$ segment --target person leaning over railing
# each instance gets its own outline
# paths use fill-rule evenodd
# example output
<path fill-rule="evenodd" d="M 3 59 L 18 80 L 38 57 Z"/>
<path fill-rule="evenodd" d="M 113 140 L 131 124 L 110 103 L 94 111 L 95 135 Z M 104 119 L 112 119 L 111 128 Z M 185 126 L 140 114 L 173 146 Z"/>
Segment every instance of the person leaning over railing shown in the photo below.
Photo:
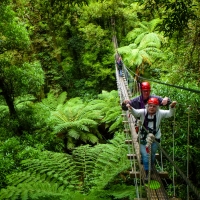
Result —
<path fill-rule="evenodd" d="M 168 97 L 165 97 L 163 98 L 159 96 L 155 95 L 151 95 L 151 86 L 149 82 L 141 82 L 140 85 L 141 95 L 136 97 L 131 100 L 124 100 L 121 106 L 124 111 L 126 111 L 129 109 L 125 106 L 128 104 L 130 104 L 133 108 L 138 109 L 145 108 L 145 104 L 146 105 L 148 100 L 153 97 L 157 98 L 159 102 L 159 105 L 162 106 L 169 105 L 171 101 Z M 135 129 L 137 133 L 138 131 L 137 120 L 136 118 L 135 125 Z"/>
<path fill-rule="evenodd" d="M 151 145 L 151 162 L 153 166 L 155 159 L 155 155 L 158 148 L 158 144 L 154 141 L 160 142 L 161 136 L 160 124 L 162 119 L 172 117 L 174 114 L 174 109 L 176 105 L 177 102 L 175 101 L 172 102 L 169 107 L 169 110 L 163 110 L 159 108 L 159 104 L 160 104 L 159 100 L 156 98 L 150 98 L 147 103 L 147 104 L 146 108 L 140 109 L 135 109 L 129 104 L 126 105 L 126 106 L 134 117 L 139 117 L 141 122 L 142 126 L 139 133 L 140 145 L 140 149 L 142 162 L 144 166 L 144 169 L 146 173 L 145 182 L 149 181 L 148 180 L 149 162 L 149 155 L 147 150 L 149 145 Z"/>
<path fill-rule="evenodd" d="M 138 109 L 145 108 L 145 104 L 146 105 L 148 100 L 153 97 L 157 98 L 159 100 L 159 104 L 160 106 L 165 105 L 169 105 L 170 103 L 170 99 L 167 97 L 162 98 L 162 97 L 155 95 L 151 95 L 151 86 L 149 82 L 141 82 L 140 85 L 141 95 L 136 97 L 131 100 L 124 100 L 122 104 L 122 109 L 126 111 L 128 108 L 127 109 L 126 104 L 130 104 L 133 108 Z"/>

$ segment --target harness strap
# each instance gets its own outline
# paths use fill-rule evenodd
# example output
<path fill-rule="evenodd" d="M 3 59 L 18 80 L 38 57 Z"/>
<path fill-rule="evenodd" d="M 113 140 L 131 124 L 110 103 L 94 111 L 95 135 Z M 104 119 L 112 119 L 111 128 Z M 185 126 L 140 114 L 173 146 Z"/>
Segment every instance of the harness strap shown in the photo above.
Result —
<path fill-rule="evenodd" d="M 154 135 L 158 132 L 159 128 L 156 132 L 156 116 L 155 114 L 153 119 L 149 119 L 148 117 L 148 113 L 146 113 L 143 125 L 148 131 L 153 133 Z M 143 137 L 142 136 L 141 140 L 146 140 L 147 134 L 147 133 L 142 127 L 141 133 L 142 131 Z M 148 125 L 149 122 L 153 122 L 153 129 L 149 128 Z"/>

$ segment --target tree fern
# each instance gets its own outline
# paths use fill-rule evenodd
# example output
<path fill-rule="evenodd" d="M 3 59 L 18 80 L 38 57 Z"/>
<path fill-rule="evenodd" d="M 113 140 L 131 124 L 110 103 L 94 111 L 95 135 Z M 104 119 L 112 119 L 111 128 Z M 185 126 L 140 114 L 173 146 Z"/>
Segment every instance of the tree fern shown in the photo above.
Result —
<path fill-rule="evenodd" d="M 121 109 L 120 111 L 119 106 L 116 106 L 116 107 L 109 110 L 106 114 L 106 115 L 102 121 L 106 122 L 106 127 L 109 128 L 109 132 L 113 132 L 120 128 L 122 124 Z"/>
<path fill-rule="evenodd" d="M 118 130 L 121 125 L 123 120 L 121 116 L 118 116 L 118 117 L 114 123 L 109 127 L 109 131 L 112 132 L 116 130 L 117 128 Z"/>
<path fill-rule="evenodd" d="M 113 181 L 116 176 L 121 172 L 128 169 L 130 164 L 127 159 L 126 154 L 126 147 L 124 143 L 124 135 L 117 135 L 112 141 L 112 142 L 113 143 L 104 145 L 106 147 L 100 150 L 102 150 L 102 151 L 99 155 L 95 163 L 95 168 L 93 173 L 94 177 L 94 181 L 93 181 L 95 185 L 93 188 L 94 189 L 102 190 L 101 189 L 105 188 L 108 183 Z M 95 147 L 98 148 L 98 147 L 99 146 Z"/>
<path fill-rule="evenodd" d="M 161 58 L 163 54 L 155 54 L 152 52 L 156 51 L 158 52 L 161 46 L 161 42 L 163 41 L 163 36 L 156 32 L 156 28 L 159 23 L 161 23 L 161 19 L 155 19 L 153 20 L 149 22 L 145 22 L 139 23 L 140 27 L 136 28 L 132 31 L 127 34 L 127 40 L 133 44 L 130 44 L 130 45 L 118 48 L 119 53 L 123 56 L 124 63 L 129 67 L 133 67 L 135 71 L 136 67 L 139 71 L 139 73 L 143 73 L 144 71 L 144 65 L 145 63 L 149 65 L 150 66 L 156 60 L 154 59 Z"/>
<path fill-rule="evenodd" d="M 163 20 L 161 20 L 157 18 L 158 19 L 154 19 L 148 22 L 144 21 L 140 23 L 139 22 L 139 27 L 134 29 L 135 30 L 130 31 L 127 35 L 127 40 L 132 43 L 134 42 L 136 44 L 140 44 L 144 37 L 149 34 L 155 32 L 156 28 L 162 21 Z M 161 40 L 161 37 L 160 38 Z"/>
<path fill-rule="evenodd" d="M 91 149 L 88 144 L 84 146 L 81 146 L 77 148 L 73 151 L 73 158 L 76 164 L 77 168 L 78 170 L 79 168 L 79 172 L 82 182 L 82 188 L 86 193 L 91 187 L 91 183 L 93 182 L 89 181 L 93 179 L 92 172 L 94 169 L 94 162 L 96 159 L 97 158 L 93 156 Z"/>
<path fill-rule="evenodd" d="M 93 147 L 87 145 L 78 147 L 74 149 L 71 156 L 66 154 L 49 152 L 47 151 L 41 152 L 41 156 L 37 159 L 27 159 L 22 162 L 23 172 L 13 173 L 7 176 L 7 180 L 8 188 L 0 190 L 0 199 L 64 199 L 71 200 L 86 199 L 91 200 L 108 199 L 129 197 L 132 192 L 129 193 L 131 187 L 124 186 L 122 187 L 124 192 L 120 194 L 115 191 L 117 187 L 115 183 L 116 178 L 120 173 L 129 168 L 129 163 L 126 157 L 126 146 L 124 143 L 125 138 L 123 134 L 116 134 L 114 139 L 110 140 L 108 144 L 99 144 Z"/>
<path fill-rule="evenodd" d="M 150 46 L 153 47 L 158 48 L 158 50 L 161 46 L 161 42 L 160 39 L 156 33 L 150 33 L 144 36 L 139 44 L 138 48 L 141 49 L 143 49 Z"/>
<path fill-rule="evenodd" d="M 43 180 L 47 179 L 47 178 L 61 185 L 65 185 L 67 187 L 74 187 L 78 182 L 78 180 L 73 178 L 76 177 L 77 170 L 76 170 L 74 164 L 73 166 L 73 161 L 71 157 L 63 154 L 55 153 L 50 153 L 48 158 L 44 159 L 30 159 L 22 161 L 22 163 L 29 171 L 33 173 L 34 172 L 40 173 L 40 179 Z M 11 181 L 14 179 L 11 177 L 9 177 L 9 180 Z M 33 176 L 33 182 L 36 176 Z"/>
<path fill-rule="evenodd" d="M 59 96 L 55 96 L 55 94 L 54 94 L 50 92 L 50 94 L 49 92 L 46 99 L 45 97 L 42 101 L 41 105 L 45 106 L 45 107 L 50 109 L 51 111 L 56 110 L 57 106 L 61 104 L 62 106 L 66 100 L 67 94 L 66 92 L 62 92 Z"/>
<path fill-rule="evenodd" d="M 101 138 L 97 128 L 98 123 L 102 117 L 102 113 L 100 109 L 98 109 L 102 107 L 102 101 L 97 103 L 97 101 L 94 103 L 84 103 L 81 99 L 77 98 L 75 98 L 68 101 L 63 105 L 59 105 L 56 110 L 57 111 L 52 112 L 52 119 L 54 119 L 55 127 L 54 129 L 56 134 L 62 134 L 64 139 L 65 137 L 67 140 L 67 148 L 69 149 L 74 147 L 76 142 L 78 142 L 74 140 L 80 140 L 84 142 L 90 141 L 88 142 L 94 143 L 98 142 L 98 138 L 100 137 Z"/>
<path fill-rule="evenodd" d="M 126 65 L 130 67 L 132 66 L 134 67 L 138 66 L 139 67 L 146 63 L 149 65 L 151 65 L 157 58 L 161 58 L 163 57 L 163 53 L 162 52 L 159 48 L 160 48 L 160 42 L 158 41 L 153 41 L 148 39 L 148 40 L 141 43 L 136 49 L 132 49 L 133 46 L 131 45 L 124 47 L 122 47 L 118 49 L 120 53 L 123 52 L 121 49 L 126 49 L 126 54 L 124 54 L 124 59 L 123 59 Z M 150 42 L 147 42 L 148 41 Z"/>
<path fill-rule="evenodd" d="M 100 137 L 101 139 L 101 137 L 98 133 L 99 137 L 96 136 L 92 133 L 86 133 L 88 134 L 82 133 L 84 134 L 80 134 L 80 139 L 86 143 L 88 141 L 92 143 L 93 144 L 98 143 L 99 139 Z"/>
<path fill-rule="evenodd" d="M 44 181 L 40 181 L 30 184 L 24 183 L 20 184 L 15 187 L 11 186 L 7 187 L 7 189 L 2 189 L 0 195 L 1 193 L 0 199 L 4 200 L 5 199 L 19 199 L 23 200 L 38 199 L 43 200 L 53 199 L 57 200 L 68 199 L 72 199 L 71 197 L 73 194 L 71 190 L 71 192 L 67 189 L 59 186 L 57 183 L 53 183 Z"/>
<path fill-rule="evenodd" d="M 110 127 L 109 128 L 109 132 L 113 132 L 117 130 L 120 130 L 122 126 L 121 108 L 119 103 L 119 99 L 118 92 L 116 91 L 106 92 L 108 91 L 102 91 L 102 94 L 98 95 L 98 97 L 106 102 L 104 108 L 102 108 L 102 112 L 104 113 L 104 117 L 101 121 L 106 123 L 106 128 Z"/>
<path fill-rule="evenodd" d="M 112 187 L 108 190 L 106 192 L 108 196 L 112 196 L 116 199 L 123 199 L 125 197 L 129 197 L 130 199 L 134 199 L 135 196 L 136 198 L 136 192 L 134 187 L 132 186 L 128 186 L 120 184 L 112 186 L 110 186 Z"/>

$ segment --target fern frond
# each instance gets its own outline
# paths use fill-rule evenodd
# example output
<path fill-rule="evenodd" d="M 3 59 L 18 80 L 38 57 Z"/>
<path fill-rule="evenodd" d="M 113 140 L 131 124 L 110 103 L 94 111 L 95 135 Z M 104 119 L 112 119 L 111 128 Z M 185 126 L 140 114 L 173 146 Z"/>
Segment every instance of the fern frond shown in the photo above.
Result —
<path fill-rule="evenodd" d="M 12 185 L 14 186 L 19 184 L 28 180 L 30 181 L 34 180 L 35 181 L 41 180 L 40 179 L 40 175 L 35 173 L 36 172 L 32 173 L 28 172 L 29 171 L 23 171 L 25 172 L 14 173 L 10 175 L 7 176 L 8 184 Z M 31 179 L 32 177 L 32 180 Z"/>
<path fill-rule="evenodd" d="M 67 139 L 67 148 L 70 149 L 70 150 L 75 148 L 75 142 L 73 138 L 69 137 Z"/>
<path fill-rule="evenodd" d="M 11 186 L 7 187 L 6 189 L 2 189 L 0 192 L 0 198 L 1 200 L 6 199 L 24 199 L 22 200 L 31 199 L 38 199 L 43 200 L 47 199 L 60 200 L 64 198 L 62 197 L 70 197 L 70 195 L 73 195 L 73 192 L 58 186 L 59 185 L 55 183 L 45 182 L 36 182 L 31 184 L 23 183 L 16 186 L 17 187 Z"/>
<path fill-rule="evenodd" d="M 126 154 L 127 151 L 124 143 L 124 139 L 118 134 L 116 134 L 115 137 L 120 137 L 114 142 L 118 144 L 119 145 L 108 144 L 107 143 L 106 148 L 102 149 L 102 151 L 97 159 L 95 163 L 95 168 L 93 173 L 94 179 L 93 184 L 94 182 L 94 188 L 102 189 L 110 182 L 121 172 L 128 169 L 129 167 L 129 162 L 127 161 Z M 120 155 L 125 155 L 123 156 L 118 156 Z M 107 158 L 109 159 L 104 159 Z"/>
<path fill-rule="evenodd" d="M 64 104 L 65 100 L 66 102 L 67 96 L 67 92 L 62 92 L 57 98 L 57 104 L 59 105 L 60 104 Z"/>
<path fill-rule="evenodd" d="M 155 29 L 156 31 L 156 27 L 157 28 L 159 24 L 161 24 L 163 20 L 159 18 L 155 18 L 157 19 L 154 19 L 149 22 L 148 21 L 151 32 L 153 32 Z"/>
<path fill-rule="evenodd" d="M 16 177 L 15 179 L 9 178 L 10 184 L 12 184 L 14 180 L 18 178 L 20 180 L 17 182 L 27 182 L 25 181 L 32 182 L 38 182 L 36 181 L 41 180 L 43 181 L 48 179 L 52 181 L 54 181 L 60 184 L 60 185 L 63 184 L 67 186 L 72 186 L 77 183 L 78 180 L 76 179 L 73 180 L 72 177 L 76 175 L 77 171 L 74 166 L 72 158 L 69 156 L 63 155 L 65 154 L 53 153 L 55 154 L 50 154 L 49 158 L 44 160 L 36 159 L 31 159 L 22 161 L 22 165 L 28 170 L 28 172 L 24 173 L 24 177 L 23 174 L 17 174 L 13 175 Z M 37 176 L 34 174 L 37 173 Z"/>
<path fill-rule="evenodd" d="M 68 132 L 68 136 L 73 137 L 71 138 L 78 139 L 80 136 L 80 134 L 77 130 L 73 129 L 69 129 Z"/>
<path fill-rule="evenodd" d="M 111 186 L 111 187 L 107 192 L 106 190 L 107 195 L 114 197 L 116 199 L 123 199 L 125 198 L 134 199 L 135 196 L 136 198 L 136 191 L 134 187 L 135 186 L 130 186 L 118 184 L 118 185 Z"/>
<path fill-rule="evenodd" d="M 96 159 L 97 158 L 93 156 L 91 149 L 89 145 L 86 145 L 78 147 L 73 151 L 73 157 L 77 165 L 76 165 L 79 170 L 80 174 L 80 177 L 82 177 L 83 183 L 83 185 L 87 186 L 87 187 L 92 184 L 90 181 L 90 179 L 94 178 L 92 176 L 92 172 L 94 168 L 94 162 Z"/>
<path fill-rule="evenodd" d="M 106 113 L 106 115 L 102 121 L 105 122 L 109 122 L 114 121 L 121 115 L 121 111 L 120 111 L 118 106 L 118 110 L 108 110 L 110 111 Z"/>
<path fill-rule="evenodd" d="M 120 118 L 116 118 L 118 119 L 109 127 L 109 132 L 114 132 L 118 127 L 118 130 L 121 125 L 122 127 L 122 122 L 123 120 L 121 116 Z"/>
<path fill-rule="evenodd" d="M 92 191 L 96 191 L 105 193 L 105 200 L 110 198 L 107 196 L 116 197 L 120 194 L 113 193 L 110 187 L 110 191 L 104 190 L 108 185 L 112 185 L 112 183 L 119 174 L 130 167 L 130 163 L 128 161 L 126 156 L 127 152 L 127 148 L 124 142 L 125 138 L 123 134 L 116 133 L 114 139 L 110 140 L 108 144 L 98 144 L 93 147 L 86 145 L 75 148 L 72 152 L 72 156 L 60 153 L 48 152 L 43 152 L 44 155 L 37 159 L 29 159 L 22 161 L 22 168 L 24 168 L 28 171 L 12 174 L 7 177 L 9 186 L 5 189 L 0 191 L 0 196 L 2 199 L 37 199 L 67 199 L 73 196 L 73 200 L 77 198 L 84 199 L 84 198 L 98 200 L 98 196 Z M 84 193 L 88 193 L 88 195 L 84 195 L 77 192 L 74 197 L 74 190 L 78 189 Z M 123 193 L 124 197 L 127 193 Z"/>
<path fill-rule="evenodd" d="M 94 134 L 90 133 L 88 133 L 87 136 L 87 140 L 91 142 L 93 144 L 97 143 L 99 140 Z"/>
<path fill-rule="evenodd" d="M 139 45 L 145 36 L 148 32 L 142 32 L 142 33 L 138 35 L 134 42 L 135 44 Z"/>
<path fill-rule="evenodd" d="M 61 121 L 66 122 L 68 122 L 68 119 L 66 115 L 61 111 L 55 111 L 57 112 L 52 112 L 53 117 L 54 116 Z"/>
<path fill-rule="evenodd" d="M 142 39 L 138 47 L 139 49 L 143 49 L 149 46 L 151 46 L 155 47 L 159 49 L 161 47 L 161 43 L 160 39 L 156 33 L 149 33 L 145 35 Z"/>
<path fill-rule="evenodd" d="M 130 42 L 134 42 L 138 35 L 142 34 L 143 32 L 144 31 L 140 29 L 142 28 L 135 28 L 135 29 L 131 31 L 127 34 L 126 39 Z"/>

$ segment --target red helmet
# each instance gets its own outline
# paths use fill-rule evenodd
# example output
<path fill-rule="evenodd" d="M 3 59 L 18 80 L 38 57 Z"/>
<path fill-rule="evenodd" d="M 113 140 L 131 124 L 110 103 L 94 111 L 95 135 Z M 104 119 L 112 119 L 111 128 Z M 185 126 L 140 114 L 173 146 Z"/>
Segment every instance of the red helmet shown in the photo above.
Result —
<path fill-rule="evenodd" d="M 150 90 L 151 88 L 150 83 L 148 82 L 142 82 L 141 85 L 141 90 Z"/>
<path fill-rule="evenodd" d="M 148 104 L 160 105 L 159 104 L 159 100 L 156 98 L 151 98 L 148 100 Z"/>

